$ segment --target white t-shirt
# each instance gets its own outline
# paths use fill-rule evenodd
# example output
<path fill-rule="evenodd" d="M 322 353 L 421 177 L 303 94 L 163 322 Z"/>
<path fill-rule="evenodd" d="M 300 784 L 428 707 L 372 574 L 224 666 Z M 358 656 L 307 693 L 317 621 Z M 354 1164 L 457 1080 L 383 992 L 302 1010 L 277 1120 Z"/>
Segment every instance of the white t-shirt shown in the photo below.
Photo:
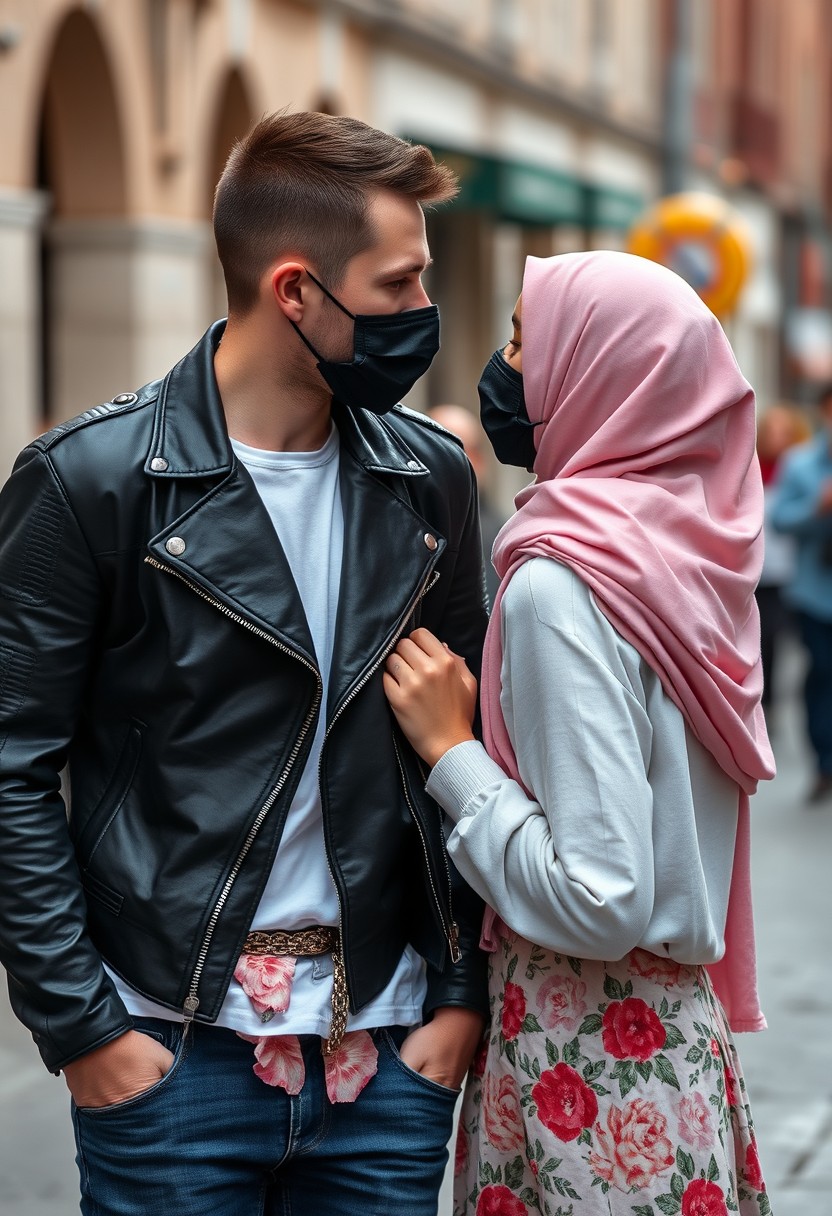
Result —
<path fill-rule="evenodd" d="M 278 851 L 251 928 L 292 930 L 314 924 L 339 926 L 339 901 L 325 851 L 318 771 L 325 730 L 325 709 L 338 604 L 343 546 L 343 516 L 339 485 L 339 435 L 334 426 L 323 448 L 309 452 L 275 452 L 252 448 L 232 438 L 232 449 L 250 474 L 268 512 L 291 569 L 307 621 L 323 684 L 322 708 L 310 752 L 288 812 Z M 277 1034 L 328 1034 L 331 1020 L 332 966 L 331 955 L 298 959 L 288 1010 L 263 1024 L 237 981 L 233 978 L 216 1023 L 250 1035 Z M 423 960 L 408 947 L 388 986 L 361 1013 L 349 1019 L 348 1030 L 387 1025 L 412 1025 L 420 1021 L 426 986 Z M 124 982 L 113 976 L 131 1015 L 172 1017 L 171 1013 L 134 993 Z"/>

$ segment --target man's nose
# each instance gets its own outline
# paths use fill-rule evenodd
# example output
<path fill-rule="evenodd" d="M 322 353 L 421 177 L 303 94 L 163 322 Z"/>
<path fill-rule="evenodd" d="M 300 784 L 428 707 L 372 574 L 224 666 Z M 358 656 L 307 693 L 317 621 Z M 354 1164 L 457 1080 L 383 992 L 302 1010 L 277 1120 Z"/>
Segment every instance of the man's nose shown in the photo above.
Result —
<path fill-rule="evenodd" d="M 408 309 L 415 309 L 430 306 L 432 302 L 429 297 L 422 283 L 420 282 L 414 293 L 413 299 L 408 301 Z"/>

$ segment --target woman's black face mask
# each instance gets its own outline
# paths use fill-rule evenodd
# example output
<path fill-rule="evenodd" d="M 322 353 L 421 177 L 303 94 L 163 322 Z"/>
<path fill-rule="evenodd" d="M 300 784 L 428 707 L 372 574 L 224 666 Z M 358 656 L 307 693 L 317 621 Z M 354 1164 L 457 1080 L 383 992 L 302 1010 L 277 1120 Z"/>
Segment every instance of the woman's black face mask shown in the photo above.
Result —
<path fill-rule="evenodd" d="M 491 357 L 483 372 L 478 386 L 481 422 L 499 462 L 532 471 L 536 453 L 534 442 L 534 426 L 529 419 L 524 400 L 523 376 L 509 365 L 499 348 Z"/>

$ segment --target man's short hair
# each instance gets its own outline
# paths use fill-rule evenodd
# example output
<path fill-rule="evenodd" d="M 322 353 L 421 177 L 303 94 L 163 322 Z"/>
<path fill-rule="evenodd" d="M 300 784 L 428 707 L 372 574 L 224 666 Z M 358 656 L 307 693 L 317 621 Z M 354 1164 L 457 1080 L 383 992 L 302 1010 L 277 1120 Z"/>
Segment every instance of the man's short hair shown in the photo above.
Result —
<path fill-rule="evenodd" d="M 448 167 L 435 161 L 427 147 L 414 145 L 350 117 L 303 112 L 269 114 L 233 147 L 215 192 L 213 223 L 218 253 L 224 271 L 230 312 L 245 313 L 255 304 L 262 276 L 273 261 L 283 253 L 307 257 L 327 285 L 337 289 L 352 258 L 373 244 L 374 236 L 368 216 L 368 192 L 383 187 L 425 205 L 449 200 L 457 193 L 456 177 Z"/>

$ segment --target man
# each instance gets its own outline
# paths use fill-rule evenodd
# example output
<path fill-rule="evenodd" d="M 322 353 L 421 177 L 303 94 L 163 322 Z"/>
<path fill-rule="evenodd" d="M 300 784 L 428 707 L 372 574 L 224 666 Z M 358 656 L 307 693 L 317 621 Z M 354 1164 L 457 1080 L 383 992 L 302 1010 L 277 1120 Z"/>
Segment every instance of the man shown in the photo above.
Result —
<path fill-rule="evenodd" d="M 165 378 L 92 409 L 40 438 L 21 455 L 0 499 L 0 937 L 13 1005 L 53 1072 L 63 1071 L 72 1096 L 84 1212 L 104 1216 L 164 1212 L 198 1216 L 290 1211 L 309 1216 L 435 1212 L 456 1094 L 483 1028 L 485 969 L 477 948 L 481 908 L 448 865 L 439 810 L 424 794 L 425 774 L 391 718 L 381 685 L 385 660 L 403 634 L 423 623 L 477 671 L 485 620 L 474 478 L 458 444 L 396 403 L 429 364 L 438 344 L 438 320 L 420 280 L 429 262 L 421 205 L 453 195 L 453 177 L 426 152 L 348 118 L 297 113 L 264 119 L 233 151 L 217 189 L 214 223 L 230 311 Z M 58 776 L 67 762 L 72 795 L 68 826 Z"/>
<path fill-rule="evenodd" d="M 490 558 L 494 542 L 505 520 L 493 503 L 489 489 L 489 467 L 484 432 L 478 421 L 470 411 L 457 404 L 440 404 L 430 408 L 427 415 L 460 439 L 474 471 L 478 485 L 480 520 L 483 557 L 486 574 L 486 585 L 490 606 L 494 604 L 500 580 Z"/>
<path fill-rule="evenodd" d="M 804 693 L 809 740 L 816 757 L 817 769 L 814 784 L 809 793 L 809 804 L 832 803 L 832 387 L 831 383 L 822 389 L 818 398 L 821 428 L 814 440 L 793 449 L 784 456 L 772 506 L 771 521 L 777 530 L 795 537 L 797 552 L 795 573 L 786 591 L 786 598 L 794 610 L 808 657 Z"/>

